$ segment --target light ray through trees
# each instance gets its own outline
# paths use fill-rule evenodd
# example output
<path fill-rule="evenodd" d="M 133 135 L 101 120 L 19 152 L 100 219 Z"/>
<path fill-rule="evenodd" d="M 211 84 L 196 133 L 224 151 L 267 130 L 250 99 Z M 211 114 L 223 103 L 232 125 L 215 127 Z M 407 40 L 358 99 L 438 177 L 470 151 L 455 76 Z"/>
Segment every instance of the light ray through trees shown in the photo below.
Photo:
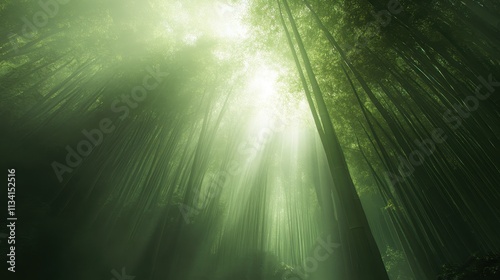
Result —
<path fill-rule="evenodd" d="M 500 179 L 497 78 L 500 62 L 498 32 L 499 4 L 478 0 L 419 3 L 391 0 L 322 1 L 318 0 L 168 1 L 40 1 L 10 1 L 0 4 L 0 64 L 2 163 L 15 167 L 19 186 L 19 207 L 24 225 L 20 228 L 19 264 L 30 263 L 31 270 L 18 272 L 26 279 L 36 273 L 48 279 L 107 279 L 124 272 L 142 279 L 224 280 L 435 279 L 444 264 L 467 263 L 486 267 L 479 272 L 458 266 L 446 269 L 443 277 L 489 272 L 500 249 L 500 220 L 498 183 Z"/>

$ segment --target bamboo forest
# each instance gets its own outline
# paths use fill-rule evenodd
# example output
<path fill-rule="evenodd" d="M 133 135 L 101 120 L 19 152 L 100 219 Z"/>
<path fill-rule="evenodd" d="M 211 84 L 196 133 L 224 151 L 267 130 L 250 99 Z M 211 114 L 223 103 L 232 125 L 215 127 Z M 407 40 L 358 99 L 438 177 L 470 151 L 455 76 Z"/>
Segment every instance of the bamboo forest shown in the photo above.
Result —
<path fill-rule="evenodd" d="M 0 0 L 0 155 L 4 184 L 1 199 L 0 251 L 3 264 L 0 279 L 83 280 L 442 280 L 500 279 L 500 63 L 500 0 L 206 0 Z"/>

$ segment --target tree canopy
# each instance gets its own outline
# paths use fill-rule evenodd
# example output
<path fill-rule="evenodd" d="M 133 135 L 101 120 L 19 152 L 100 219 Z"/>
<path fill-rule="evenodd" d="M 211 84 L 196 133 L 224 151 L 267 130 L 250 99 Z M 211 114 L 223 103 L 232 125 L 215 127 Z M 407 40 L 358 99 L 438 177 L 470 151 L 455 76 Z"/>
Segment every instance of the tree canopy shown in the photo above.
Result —
<path fill-rule="evenodd" d="M 0 5 L 0 96 L 2 167 L 16 169 L 17 241 L 17 273 L 25 277 L 42 276 L 48 279 L 87 279 L 110 278 L 214 280 L 369 279 L 497 279 L 500 247 L 499 124 L 500 2 L 477 0 L 452 1 L 360 0 L 351 1 L 297 0 L 191 0 L 105 1 L 43 0 L 38 2 L 5 0 Z M 12 250 L 2 241 L 0 248 Z"/>

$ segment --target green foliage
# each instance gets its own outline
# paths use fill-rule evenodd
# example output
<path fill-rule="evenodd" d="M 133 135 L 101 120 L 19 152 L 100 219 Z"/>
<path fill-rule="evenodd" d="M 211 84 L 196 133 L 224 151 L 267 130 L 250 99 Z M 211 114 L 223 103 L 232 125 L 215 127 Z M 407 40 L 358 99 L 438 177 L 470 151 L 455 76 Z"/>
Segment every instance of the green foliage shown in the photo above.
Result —
<path fill-rule="evenodd" d="M 390 14 L 390 21 L 382 25 L 376 17 L 389 8 L 386 0 L 330 1 L 326 0 L 250 1 L 171 0 L 131 1 L 106 0 L 68 1 L 44 21 L 40 4 L 53 1 L 6 0 L 0 3 L 0 110 L 3 160 L 37 176 L 26 181 L 23 205 L 30 205 L 27 234 L 36 256 L 42 258 L 53 245 L 57 260 L 68 266 L 67 254 L 96 265 L 52 272 L 48 259 L 37 266 L 52 279 L 109 279 L 109 269 L 96 264 L 115 265 L 111 259 L 128 263 L 149 279 L 275 279 L 301 265 L 320 232 L 331 234 L 343 247 L 317 274 L 326 278 L 354 279 L 357 273 L 384 278 L 384 265 L 391 279 L 433 279 L 442 263 L 455 263 L 472 253 L 500 249 L 498 199 L 500 127 L 498 121 L 497 75 L 500 71 L 499 4 L 493 1 L 400 1 L 403 11 Z M 96 129 L 103 119 L 109 119 L 116 127 L 58 183 L 50 164 L 67 160 L 67 147 L 76 147 L 86 139 L 82 131 Z M 498 276 L 498 256 L 474 257 L 466 265 L 446 267 L 441 279 L 475 279 Z M 141 102 L 127 104 L 124 99 L 147 80 L 152 71 L 161 71 L 162 79 Z M 36 224 L 64 225 L 64 244 L 58 244 L 48 229 L 37 231 Z M 421 143 L 431 138 L 434 130 L 441 129 L 447 140 L 424 152 Z M 186 223 L 178 205 L 194 208 L 193 223 Z M 477 85 L 487 97 L 473 110 L 468 107 L 477 95 Z M 111 104 L 127 105 L 129 112 L 124 119 Z M 40 244 L 47 235 L 50 245 L 36 247 L 32 242 L 38 231 Z M 424 162 L 410 164 L 417 152 L 425 153 Z M 91 256 L 98 248 L 103 255 L 98 261 Z M 206 195 L 215 186 L 218 195 Z"/>
<path fill-rule="evenodd" d="M 383 257 L 385 266 L 390 277 L 390 279 L 399 280 L 411 280 L 415 278 L 411 276 L 407 262 L 403 251 L 395 249 L 387 245 L 385 253 L 382 257 Z"/>
<path fill-rule="evenodd" d="M 460 265 L 444 265 L 442 269 L 442 273 L 438 277 L 439 280 L 473 280 L 478 279 L 491 280 L 500 279 L 500 254 L 489 254 L 491 255 L 477 256 L 471 256 L 464 264 Z"/>

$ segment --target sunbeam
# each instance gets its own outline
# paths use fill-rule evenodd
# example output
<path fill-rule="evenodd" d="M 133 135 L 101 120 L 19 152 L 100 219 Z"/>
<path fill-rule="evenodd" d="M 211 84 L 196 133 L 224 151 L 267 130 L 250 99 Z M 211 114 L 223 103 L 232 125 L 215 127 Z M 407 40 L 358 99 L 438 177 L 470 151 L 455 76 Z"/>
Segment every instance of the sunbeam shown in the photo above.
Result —
<path fill-rule="evenodd" d="M 6 211 L 5 227 L 0 232 L 0 250 L 3 255 L 7 279 L 248 280 L 444 280 L 499 279 L 500 241 L 500 188 L 500 130 L 497 74 L 500 70 L 499 1 L 299 0 L 81 0 L 7 0 L 0 2 L 0 160 L 7 180 L 0 203 Z"/>

